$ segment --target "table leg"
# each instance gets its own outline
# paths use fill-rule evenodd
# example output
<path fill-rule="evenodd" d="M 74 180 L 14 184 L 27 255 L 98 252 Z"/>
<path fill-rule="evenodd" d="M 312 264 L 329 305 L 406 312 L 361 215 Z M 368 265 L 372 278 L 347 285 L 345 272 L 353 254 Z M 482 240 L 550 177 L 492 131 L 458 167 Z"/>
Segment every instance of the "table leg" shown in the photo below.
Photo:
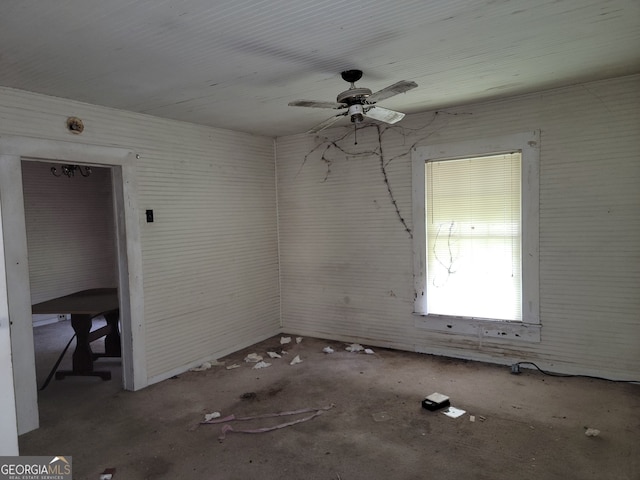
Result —
<path fill-rule="evenodd" d="M 104 314 L 107 324 L 111 327 L 111 331 L 105 336 L 105 352 L 104 356 L 109 357 L 121 357 L 121 341 L 119 329 L 119 310 Z"/>
<path fill-rule="evenodd" d="M 93 355 L 90 345 L 89 336 L 92 324 L 92 319 L 91 315 L 79 314 L 71 314 L 71 324 L 76 335 L 76 347 L 72 357 L 72 371 L 60 371 L 56 372 L 56 379 L 61 379 L 67 376 L 98 376 L 105 380 L 111 379 L 111 372 L 107 371 L 94 371 L 93 366 Z"/>
<path fill-rule="evenodd" d="M 88 337 L 92 326 L 92 321 L 90 315 L 71 314 L 71 324 L 76 334 L 76 347 L 73 356 L 73 371 L 83 375 L 90 375 L 93 371 L 93 360 L 92 353 Z"/>

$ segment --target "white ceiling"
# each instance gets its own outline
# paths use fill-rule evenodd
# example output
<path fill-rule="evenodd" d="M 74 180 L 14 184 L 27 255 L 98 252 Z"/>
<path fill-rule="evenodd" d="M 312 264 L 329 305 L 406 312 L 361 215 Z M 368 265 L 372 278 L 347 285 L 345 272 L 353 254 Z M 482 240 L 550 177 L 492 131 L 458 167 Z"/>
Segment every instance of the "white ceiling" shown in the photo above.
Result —
<path fill-rule="evenodd" d="M 410 113 L 593 80 L 640 72 L 640 0 L 161 0 L 3 0 L 0 5 L 0 85 L 184 121 L 272 136 L 302 133 L 332 115 L 336 111 L 288 106 L 289 101 L 300 99 L 334 101 L 337 94 L 349 87 L 338 74 L 345 69 L 361 69 L 365 73 L 358 85 L 375 91 L 399 80 L 414 80 L 420 87 L 381 102 L 382 106 Z"/>

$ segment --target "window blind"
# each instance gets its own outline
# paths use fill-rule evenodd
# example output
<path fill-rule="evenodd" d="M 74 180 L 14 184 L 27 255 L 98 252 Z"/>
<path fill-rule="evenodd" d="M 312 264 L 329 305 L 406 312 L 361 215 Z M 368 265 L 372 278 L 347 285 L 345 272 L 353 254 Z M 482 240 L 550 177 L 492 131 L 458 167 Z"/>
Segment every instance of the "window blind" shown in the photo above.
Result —
<path fill-rule="evenodd" d="M 513 153 L 447 160 L 427 161 L 425 167 L 425 221 L 427 233 L 427 309 L 429 314 L 522 321 L 521 239 L 521 153 Z"/>

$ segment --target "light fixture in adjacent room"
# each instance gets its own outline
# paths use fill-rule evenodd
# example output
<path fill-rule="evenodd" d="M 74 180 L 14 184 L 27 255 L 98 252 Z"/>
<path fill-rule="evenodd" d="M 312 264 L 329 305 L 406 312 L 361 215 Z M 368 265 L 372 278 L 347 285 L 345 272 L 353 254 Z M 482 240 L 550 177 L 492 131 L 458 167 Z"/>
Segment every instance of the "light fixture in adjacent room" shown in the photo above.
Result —
<path fill-rule="evenodd" d="M 91 166 L 69 165 L 60 165 L 61 172 L 58 172 L 56 167 L 51 167 L 51 171 L 54 176 L 59 177 L 63 175 L 67 176 L 69 178 L 75 177 L 75 172 L 79 172 L 82 177 L 88 177 L 91 173 Z"/>

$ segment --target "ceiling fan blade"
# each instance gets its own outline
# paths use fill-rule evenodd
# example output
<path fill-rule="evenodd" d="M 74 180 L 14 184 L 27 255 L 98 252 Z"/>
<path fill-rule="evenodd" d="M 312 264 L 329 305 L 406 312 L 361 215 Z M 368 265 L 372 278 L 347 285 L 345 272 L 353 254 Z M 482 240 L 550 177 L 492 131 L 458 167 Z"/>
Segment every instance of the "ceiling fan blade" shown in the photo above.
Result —
<path fill-rule="evenodd" d="M 288 103 L 289 106 L 307 107 L 316 108 L 326 108 L 337 109 L 344 108 L 347 106 L 341 103 L 324 101 L 304 100 L 297 100 Z"/>
<path fill-rule="evenodd" d="M 312 133 L 316 133 L 329 127 L 335 123 L 342 118 L 346 116 L 348 112 L 342 113 L 329 118 L 312 128 L 307 133 L 311 134 Z"/>
<path fill-rule="evenodd" d="M 391 97 L 401 93 L 404 93 L 418 86 L 415 82 L 403 80 L 380 90 L 374 93 L 366 99 L 368 103 L 375 103 Z"/>
<path fill-rule="evenodd" d="M 392 124 L 397 123 L 405 117 L 404 113 L 399 112 L 388 109 L 376 105 L 368 108 L 364 114 L 367 117 L 387 123 Z"/>

